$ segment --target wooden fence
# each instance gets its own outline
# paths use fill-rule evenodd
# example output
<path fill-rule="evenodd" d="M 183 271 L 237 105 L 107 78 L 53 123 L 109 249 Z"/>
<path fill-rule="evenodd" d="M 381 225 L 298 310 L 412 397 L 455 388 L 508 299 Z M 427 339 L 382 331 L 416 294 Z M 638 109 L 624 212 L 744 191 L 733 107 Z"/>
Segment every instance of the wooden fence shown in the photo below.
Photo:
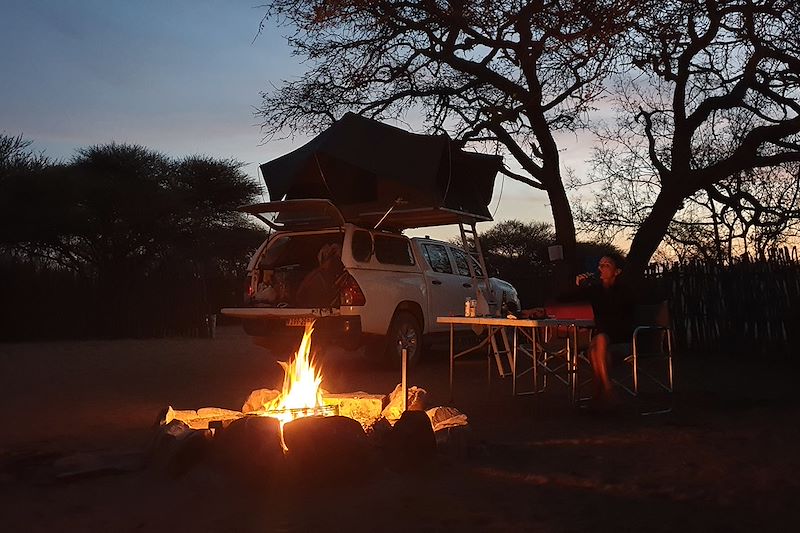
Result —
<path fill-rule="evenodd" d="M 728 354 L 734 356 L 790 355 L 796 352 L 800 338 L 800 263 L 795 250 L 782 249 L 769 257 L 754 261 L 747 258 L 730 264 L 703 263 L 699 262 L 654 266 L 648 272 L 648 277 L 656 282 L 659 288 L 670 301 L 674 325 L 679 347 L 690 352 Z"/>
<path fill-rule="evenodd" d="M 796 249 L 783 249 L 763 259 L 753 260 L 747 258 L 727 264 L 700 262 L 661 264 L 653 265 L 645 274 L 650 282 L 642 294 L 654 300 L 669 299 L 678 348 L 684 352 L 724 354 L 734 356 L 757 356 L 772 355 L 789 356 L 800 350 L 800 265 Z M 558 297 L 559 287 L 571 286 L 571 279 L 557 279 L 555 271 L 530 271 L 518 276 L 503 273 L 504 277 L 517 287 L 524 308 L 539 307 Z"/>

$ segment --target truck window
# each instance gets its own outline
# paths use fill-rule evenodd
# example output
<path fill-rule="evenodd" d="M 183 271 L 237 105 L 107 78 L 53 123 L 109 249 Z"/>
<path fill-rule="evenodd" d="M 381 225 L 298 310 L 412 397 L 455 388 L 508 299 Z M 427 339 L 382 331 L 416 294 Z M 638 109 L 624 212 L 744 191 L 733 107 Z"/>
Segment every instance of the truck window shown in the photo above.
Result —
<path fill-rule="evenodd" d="M 372 254 L 372 238 L 370 232 L 363 230 L 357 230 L 353 232 L 351 245 L 352 249 L 352 255 L 355 260 L 361 262 L 368 262 Z"/>
<path fill-rule="evenodd" d="M 374 250 L 376 258 L 380 263 L 387 264 L 409 266 L 413 266 L 415 263 L 408 239 L 404 237 L 397 237 L 385 235 L 374 235 Z"/>
<path fill-rule="evenodd" d="M 470 276 L 469 267 L 467 263 L 468 260 L 472 261 L 473 268 L 475 271 L 476 276 L 481 277 L 483 276 L 482 270 L 479 264 L 475 259 L 468 256 L 463 250 L 453 247 L 452 250 L 458 271 L 459 275 L 466 276 Z"/>
<path fill-rule="evenodd" d="M 315 268 L 319 265 L 318 253 L 325 244 L 337 244 L 340 248 L 343 240 L 343 234 L 338 232 L 316 234 L 284 235 L 278 236 L 267 248 L 259 263 L 261 269 L 273 269 L 290 265 L 299 265 L 308 270 Z"/>
<path fill-rule="evenodd" d="M 423 255 L 434 272 L 452 274 L 452 269 L 446 248 L 442 245 L 425 243 L 422 246 Z"/>

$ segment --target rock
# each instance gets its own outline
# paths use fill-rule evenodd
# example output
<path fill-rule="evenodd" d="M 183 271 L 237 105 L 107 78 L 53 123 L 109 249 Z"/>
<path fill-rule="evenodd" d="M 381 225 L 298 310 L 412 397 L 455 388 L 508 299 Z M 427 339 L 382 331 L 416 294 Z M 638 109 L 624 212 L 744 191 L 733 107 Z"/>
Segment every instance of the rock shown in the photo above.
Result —
<path fill-rule="evenodd" d="M 170 438 L 180 440 L 188 436 L 193 431 L 186 422 L 178 419 L 173 419 L 159 427 L 159 435 L 163 438 Z"/>
<path fill-rule="evenodd" d="M 165 466 L 167 471 L 173 476 L 181 476 L 197 465 L 206 461 L 209 456 L 213 434 L 211 430 L 205 429 L 193 431 L 193 432 L 179 442 L 170 456 Z"/>
<path fill-rule="evenodd" d="M 176 410 L 169 406 L 161 416 L 160 426 L 168 424 L 174 420 L 178 420 L 183 422 L 191 428 L 196 430 L 203 429 L 208 429 L 211 423 L 219 421 L 228 421 L 242 417 L 242 412 L 213 407 L 207 407 L 196 410 Z"/>
<path fill-rule="evenodd" d="M 197 418 L 197 412 L 194 410 L 175 410 L 172 406 L 168 406 L 163 416 L 162 425 L 166 425 L 170 423 L 174 420 L 178 420 L 187 424 L 188 426 L 188 421 Z"/>
<path fill-rule="evenodd" d="M 401 384 L 398 384 L 390 395 L 387 405 L 382 412 L 382 416 L 393 424 L 400 418 L 403 413 Z M 407 410 L 424 410 L 424 399 L 427 393 L 424 389 L 413 386 L 408 388 L 407 393 Z"/>
<path fill-rule="evenodd" d="M 405 411 L 394 425 L 387 441 L 386 451 L 387 455 L 386 460 L 389 465 L 401 470 L 420 468 L 430 463 L 436 454 L 436 440 L 429 417 L 424 411 Z"/>
<path fill-rule="evenodd" d="M 467 416 L 454 408 L 445 406 L 432 408 L 426 412 L 430 419 L 433 428 L 439 455 L 460 459 L 466 458 L 469 454 L 469 449 L 472 442 L 472 433 L 467 420 Z"/>
<path fill-rule="evenodd" d="M 264 405 L 276 399 L 281 393 L 280 391 L 269 389 L 257 389 L 252 391 L 245 402 L 242 407 L 241 412 L 245 414 L 264 411 Z"/>
<path fill-rule="evenodd" d="M 474 438 L 470 426 L 455 426 L 445 428 L 435 432 L 437 451 L 440 456 L 449 457 L 461 460 L 465 459 L 471 455 L 471 450 L 474 446 Z"/>
<path fill-rule="evenodd" d="M 278 469 L 283 468 L 284 456 L 281 438 L 280 422 L 276 418 L 259 416 L 245 416 L 232 422 L 225 428 L 217 431 L 214 440 L 215 457 L 236 475 L 254 481 L 265 478 Z"/>
<path fill-rule="evenodd" d="M 287 455 L 292 475 L 301 483 L 351 480 L 360 477 L 370 465 L 370 459 L 366 435 L 361 425 L 354 419 L 342 416 L 329 416 L 325 417 L 309 417 L 299 418 L 284 425 L 284 441 L 287 447 Z"/>
<path fill-rule="evenodd" d="M 446 406 L 444 407 L 440 406 L 427 410 L 426 413 L 430 419 L 434 432 L 437 432 L 447 428 L 468 425 L 467 416 L 459 411 L 455 408 Z"/>
<path fill-rule="evenodd" d="M 214 407 L 206 407 L 197 410 L 198 419 L 199 418 L 209 422 L 212 421 L 223 421 L 241 418 L 244 414 L 238 411 Z"/>
<path fill-rule="evenodd" d="M 150 464 L 173 475 L 182 475 L 205 455 L 208 449 L 207 445 L 211 438 L 211 430 L 194 430 L 181 420 L 173 419 L 166 423 L 159 426 L 152 441 L 148 454 Z"/>
<path fill-rule="evenodd" d="M 237 419 L 230 419 L 228 420 L 213 420 L 208 423 L 209 429 L 216 431 L 220 431 L 228 427 L 228 426 Z"/>
<path fill-rule="evenodd" d="M 372 425 L 365 430 L 369 440 L 375 445 L 380 446 L 385 446 L 387 440 L 392 430 L 392 426 L 385 418 L 381 417 L 372 424 Z"/>
<path fill-rule="evenodd" d="M 324 393 L 323 398 L 325 405 L 333 405 L 337 406 L 339 415 L 351 418 L 359 422 L 364 429 L 369 428 L 381 417 L 381 413 L 386 402 L 386 395 L 380 395 L 370 394 L 363 392 L 353 392 L 355 393 L 337 394 Z"/>

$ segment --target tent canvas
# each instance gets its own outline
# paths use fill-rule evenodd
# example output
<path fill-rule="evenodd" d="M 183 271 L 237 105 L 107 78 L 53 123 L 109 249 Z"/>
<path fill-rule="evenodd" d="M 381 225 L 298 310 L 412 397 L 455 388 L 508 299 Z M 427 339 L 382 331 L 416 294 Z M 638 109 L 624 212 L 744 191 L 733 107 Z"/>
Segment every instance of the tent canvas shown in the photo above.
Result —
<path fill-rule="evenodd" d="M 491 199 L 495 178 L 502 162 L 502 157 L 460 150 L 447 135 L 420 135 L 351 113 L 347 114 L 300 148 L 259 166 L 272 201 L 317 198 L 328 199 L 339 208 L 347 222 L 374 226 L 392 208 L 381 224 L 382 228 L 400 230 L 409 228 L 458 223 L 463 220 L 488 221 L 492 219 L 487 207 Z"/>

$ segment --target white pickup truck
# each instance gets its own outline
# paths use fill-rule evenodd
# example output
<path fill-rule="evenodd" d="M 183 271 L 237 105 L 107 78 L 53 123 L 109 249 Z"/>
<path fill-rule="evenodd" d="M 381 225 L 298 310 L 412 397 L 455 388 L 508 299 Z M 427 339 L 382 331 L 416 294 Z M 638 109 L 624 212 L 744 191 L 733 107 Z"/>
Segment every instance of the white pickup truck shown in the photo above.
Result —
<path fill-rule="evenodd" d="M 352 350 L 363 345 L 380 346 L 389 363 L 399 361 L 401 347 L 406 347 L 410 364 L 416 362 L 422 354 L 423 342 L 448 331 L 448 327 L 437 324 L 437 316 L 464 315 L 465 300 L 477 294 L 468 264 L 472 262 L 478 278 L 484 277 L 476 260 L 456 245 L 427 238 L 409 238 L 401 234 L 364 228 L 346 222 L 331 203 L 316 201 L 284 201 L 258 205 L 259 213 L 276 212 L 279 226 L 256 251 L 249 263 L 244 307 L 222 309 L 224 315 L 241 318 L 245 330 L 257 343 L 279 352 L 296 349 L 305 324 L 315 319 L 315 339 L 322 345 L 333 343 Z M 505 301 L 511 309 L 520 307 L 517 292 L 511 284 L 495 278 L 488 278 L 498 302 Z M 486 287 L 479 287 L 487 295 Z"/>

